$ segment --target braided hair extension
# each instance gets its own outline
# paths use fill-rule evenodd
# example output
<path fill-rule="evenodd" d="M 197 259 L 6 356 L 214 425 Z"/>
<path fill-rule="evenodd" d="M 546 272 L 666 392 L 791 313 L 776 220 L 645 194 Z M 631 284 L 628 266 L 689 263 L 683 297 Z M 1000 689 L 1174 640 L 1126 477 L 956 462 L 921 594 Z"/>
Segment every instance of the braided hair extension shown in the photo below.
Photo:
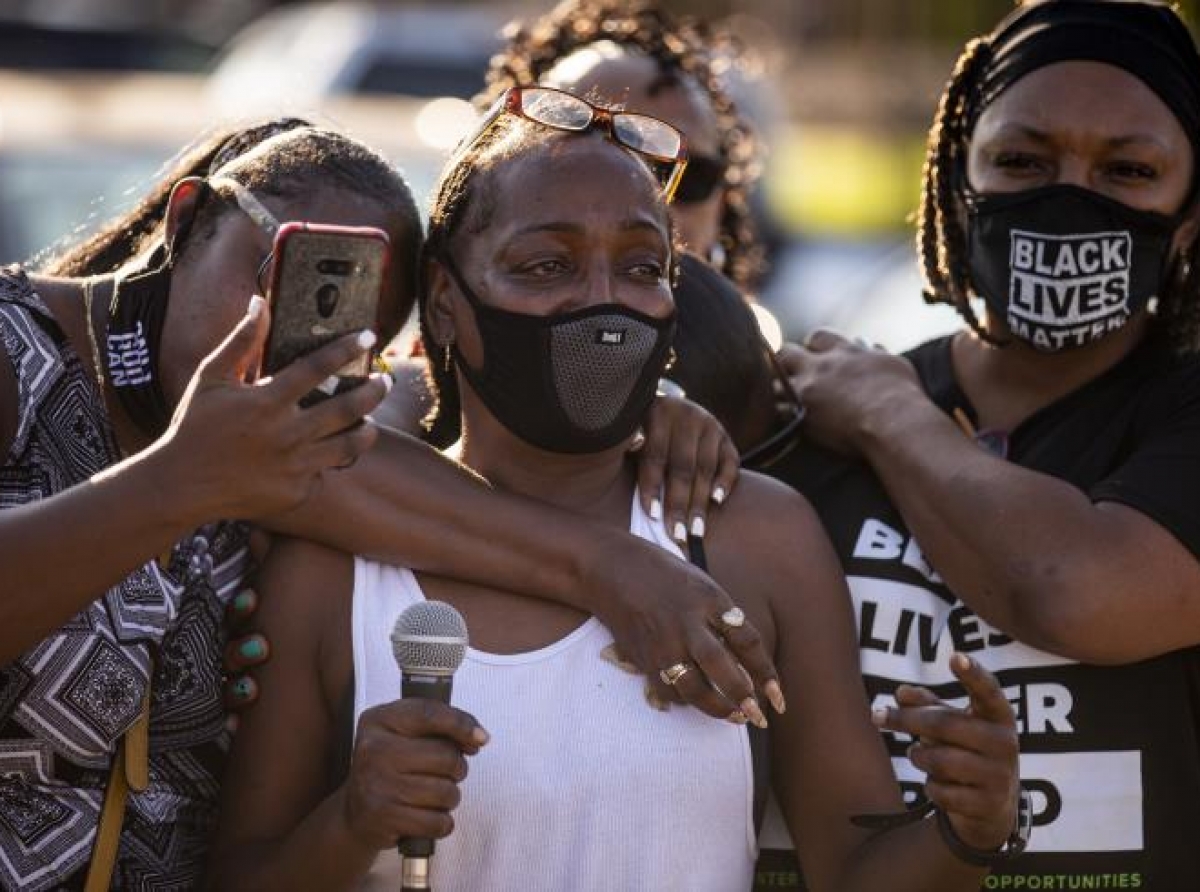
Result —
<path fill-rule="evenodd" d="M 1004 342 L 987 333 L 971 305 L 972 290 L 967 261 L 967 240 L 962 195 L 967 179 L 966 167 L 971 124 L 975 94 L 990 60 L 990 50 L 985 38 L 971 40 L 958 59 L 940 100 L 929 134 L 923 171 L 923 185 L 917 218 L 916 244 L 925 286 L 923 297 L 928 304 L 943 303 L 953 306 L 970 329 L 985 342 L 1002 347 Z M 1149 335 L 1169 350 L 1180 353 L 1200 351 L 1200 239 L 1195 239 L 1175 261 L 1158 300 Z M 1190 213 L 1196 213 L 1197 199 L 1193 198 Z"/>
<path fill-rule="evenodd" d="M 428 231 L 419 265 L 418 308 L 422 346 L 426 362 L 426 381 L 433 401 L 430 411 L 423 421 L 426 441 L 441 449 L 453 444 L 461 434 L 461 401 L 449 346 L 436 340 L 428 324 L 429 267 L 448 251 L 454 235 L 462 228 L 475 234 L 485 228 L 496 207 L 491 191 L 482 187 L 487 175 L 502 160 L 512 156 L 530 139 L 535 128 L 524 126 L 520 118 L 502 114 L 467 150 L 452 157 L 440 176 L 429 210 Z"/>
<path fill-rule="evenodd" d="M 922 294 L 927 304 L 944 303 L 953 306 L 973 332 L 988 343 L 998 344 L 997 340 L 986 332 L 970 303 L 971 291 L 966 259 L 966 236 L 962 219 L 963 213 L 959 193 L 966 180 L 967 133 L 969 100 L 988 61 L 989 55 L 986 39 L 978 38 L 969 42 L 955 64 L 951 77 L 940 99 L 929 134 L 922 176 L 923 187 L 917 218 L 917 249 L 926 286 Z"/>
<path fill-rule="evenodd" d="M 476 102 L 486 107 L 510 87 L 534 84 L 562 59 L 587 46 L 604 41 L 648 55 L 658 63 L 662 77 L 652 90 L 673 84 L 684 74 L 700 86 L 709 100 L 717 119 L 721 157 L 728 163 L 719 238 L 725 257 L 722 271 L 746 290 L 752 290 L 765 271 L 765 248 L 759 241 L 748 193 L 762 171 L 761 147 L 749 123 L 741 116 L 719 79 L 720 64 L 714 56 L 714 47 L 721 41 L 737 46 L 730 36 L 716 34 L 708 24 L 689 17 L 674 17 L 650 0 L 566 0 L 540 18 L 529 23 L 513 22 L 505 29 L 506 47 L 491 60 L 485 89 Z"/>
<path fill-rule="evenodd" d="M 173 188 L 178 181 L 191 176 L 204 177 L 271 137 L 295 128 L 309 126 L 308 122 L 298 118 L 287 117 L 258 123 L 250 126 L 217 130 L 186 147 L 165 165 L 152 189 L 129 211 L 110 220 L 97 232 L 46 260 L 41 269 L 44 274 L 68 277 L 85 277 L 112 272 L 145 251 L 157 236 Z"/>

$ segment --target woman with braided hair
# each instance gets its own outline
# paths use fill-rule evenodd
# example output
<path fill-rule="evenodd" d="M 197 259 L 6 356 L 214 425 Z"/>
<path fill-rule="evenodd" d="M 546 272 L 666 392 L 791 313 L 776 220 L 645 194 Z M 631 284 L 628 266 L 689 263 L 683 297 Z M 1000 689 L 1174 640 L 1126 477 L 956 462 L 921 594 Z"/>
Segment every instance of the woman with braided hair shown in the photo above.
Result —
<path fill-rule="evenodd" d="M 1022 732 L 1022 779 L 1034 801 L 1034 832 L 1028 852 L 1002 867 L 994 888 L 1200 888 L 1200 850 L 1190 829 L 1200 825 L 1200 355 L 1197 186 L 1200 181 L 1200 55 L 1173 7 L 1147 0 L 1046 0 L 1021 5 L 991 33 L 968 44 L 943 95 L 930 135 L 917 243 L 927 282 L 926 301 L 950 303 L 964 317 L 964 330 L 896 357 L 823 331 L 784 354 L 806 414 L 807 447 L 793 452 L 788 477 L 814 501 L 843 560 L 858 613 L 860 651 L 869 694 L 878 702 L 920 703 L 920 684 L 945 698 L 956 697 L 953 681 L 938 666 L 951 649 L 969 652 L 996 673 L 1017 710 Z M 901 782 L 908 787 L 937 754 L 891 735 L 887 738 Z"/>
<path fill-rule="evenodd" d="M 745 290 L 752 291 L 764 271 L 765 261 L 749 202 L 749 194 L 760 173 L 760 147 L 748 122 L 742 117 L 718 77 L 713 51 L 717 38 L 706 24 L 691 17 L 677 18 L 648 0 L 565 0 L 547 14 L 529 23 L 514 22 L 507 28 L 508 45 L 492 59 L 481 104 L 488 105 L 508 87 L 540 83 L 656 116 L 682 129 L 687 139 L 690 159 L 671 212 L 686 248 L 711 260 Z"/>

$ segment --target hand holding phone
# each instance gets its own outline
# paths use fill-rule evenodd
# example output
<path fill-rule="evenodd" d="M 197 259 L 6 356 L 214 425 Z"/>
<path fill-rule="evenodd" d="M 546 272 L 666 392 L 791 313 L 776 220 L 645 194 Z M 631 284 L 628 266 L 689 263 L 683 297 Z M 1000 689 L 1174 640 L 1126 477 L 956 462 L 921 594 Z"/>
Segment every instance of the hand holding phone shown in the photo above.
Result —
<path fill-rule="evenodd" d="M 292 221 L 281 227 L 275 238 L 271 279 L 267 296 L 271 306 L 271 328 L 264 354 L 263 373 L 274 374 L 300 357 L 345 334 L 378 328 L 380 299 L 388 263 L 389 245 L 386 233 L 374 227 L 351 227 Z M 365 354 L 336 372 L 336 382 L 314 390 L 300 402 L 305 406 L 357 386 L 369 375 L 372 354 Z"/>

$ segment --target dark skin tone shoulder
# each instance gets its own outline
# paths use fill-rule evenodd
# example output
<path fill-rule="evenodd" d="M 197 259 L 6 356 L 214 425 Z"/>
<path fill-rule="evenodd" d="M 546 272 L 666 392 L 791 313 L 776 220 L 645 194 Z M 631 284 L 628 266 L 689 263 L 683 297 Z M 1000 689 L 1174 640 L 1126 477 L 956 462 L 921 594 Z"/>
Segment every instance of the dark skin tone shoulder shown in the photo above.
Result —
<path fill-rule="evenodd" d="M 829 332 L 819 332 L 803 347 L 784 350 L 795 387 L 808 410 L 807 432 L 823 444 L 864 457 L 877 473 L 928 557 L 953 591 L 986 620 L 1019 640 L 1084 662 L 1117 663 L 1137 661 L 1200 643 L 1200 562 L 1162 526 L 1135 509 L 1112 502 L 1091 503 L 1087 494 L 1060 480 L 993 458 L 975 446 L 924 394 L 910 364 L 904 359 L 864 348 Z M 1072 60 L 1037 69 L 1013 85 L 982 113 L 969 144 L 968 169 L 971 185 L 983 192 L 1009 192 L 1063 182 L 1085 187 L 1134 207 L 1169 214 L 1181 212 L 1195 169 L 1190 142 L 1171 110 L 1141 81 L 1115 66 Z M 1018 340 L 998 349 L 963 331 L 953 339 L 954 374 L 979 415 L 979 427 L 1009 429 L 1114 366 L 1146 337 L 1144 312 L 1111 336 L 1077 349 L 1044 355 Z M 1179 252 L 1196 238 L 1197 219 L 1191 210 L 1174 237 L 1173 251 Z M 1003 340 L 1010 339 L 1003 320 L 987 314 L 986 329 Z M 1004 517 L 1004 524 L 981 524 L 979 517 Z"/>

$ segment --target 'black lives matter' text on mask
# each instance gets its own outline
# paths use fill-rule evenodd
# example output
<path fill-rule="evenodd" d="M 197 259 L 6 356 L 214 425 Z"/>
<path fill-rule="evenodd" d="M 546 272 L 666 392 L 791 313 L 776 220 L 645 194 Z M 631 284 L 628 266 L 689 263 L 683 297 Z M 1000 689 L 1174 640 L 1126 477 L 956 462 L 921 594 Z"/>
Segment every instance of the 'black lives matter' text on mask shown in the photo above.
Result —
<path fill-rule="evenodd" d="M 1179 219 L 1156 213 L 1137 210 L 1087 189 L 1063 183 L 1014 193 L 969 196 L 969 265 L 972 284 L 991 310 L 1005 319 L 1013 335 L 1047 352 L 1083 346 L 1119 329 L 1159 293 L 1167 272 L 1171 241 Z"/>
<path fill-rule="evenodd" d="M 543 316 L 513 312 L 485 305 L 466 283 L 452 260 L 443 256 L 444 265 L 473 310 L 483 349 L 483 368 L 473 370 L 454 346 L 455 359 L 467 380 L 496 419 L 519 438 L 539 448 L 556 453 L 585 453 L 613 447 L 632 435 L 648 410 L 667 359 L 674 331 L 674 317 L 657 319 L 616 304 L 595 305 L 581 310 Z"/>

